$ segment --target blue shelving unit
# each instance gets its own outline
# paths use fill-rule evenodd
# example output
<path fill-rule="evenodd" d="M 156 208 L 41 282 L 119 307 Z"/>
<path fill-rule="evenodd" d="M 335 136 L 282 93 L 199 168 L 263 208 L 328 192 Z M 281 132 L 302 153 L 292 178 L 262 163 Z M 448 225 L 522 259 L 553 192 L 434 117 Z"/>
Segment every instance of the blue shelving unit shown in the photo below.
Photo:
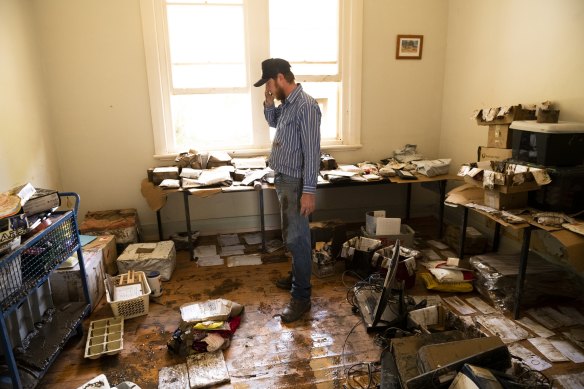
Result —
<path fill-rule="evenodd" d="M 70 337 L 81 331 L 82 320 L 90 313 L 90 300 L 76 217 L 80 198 L 76 193 L 66 192 L 58 194 L 62 197 L 75 197 L 75 210 L 53 213 L 50 226 L 22 243 L 18 248 L 0 259 L 0 339 L 4 357 L 4 371 L 0 377 L 0 387 L 10 386 L 14 388 L 33 388 L 37 385 Z M 38 325 L 38 330 L 31 338 L 26 350 L 14 349 L 6 322 L 7 317 L 20 307 L 48 278 L 50 274 L 75 252 L 77 253 L 85 298 L 85 302 L 72 302 L 56 308 L 51 319 Z"/>

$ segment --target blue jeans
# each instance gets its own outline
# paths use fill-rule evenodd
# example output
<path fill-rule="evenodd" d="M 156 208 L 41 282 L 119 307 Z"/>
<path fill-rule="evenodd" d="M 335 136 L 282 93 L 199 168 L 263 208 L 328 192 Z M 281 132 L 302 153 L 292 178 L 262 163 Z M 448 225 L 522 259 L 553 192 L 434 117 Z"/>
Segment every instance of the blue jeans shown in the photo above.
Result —
<path fill-rule="evenodd" d="M 304 216 L 300 214 L 300 200 L 302 193 L 303 182 L 301 178 L 296 178 L 280 173 L 276 173 L 275 180 L 275 186 L 280 205 L 280 209 L 282 229 L 282 236 L 287 248 L 292 254 L 292 287 L 291 294 L 293 298 L 303 300 L 309 300 L 311 295 L 311 285 L 310 281 L 311 277 L 312 258 L 311 237 L 308 217 Z"/>

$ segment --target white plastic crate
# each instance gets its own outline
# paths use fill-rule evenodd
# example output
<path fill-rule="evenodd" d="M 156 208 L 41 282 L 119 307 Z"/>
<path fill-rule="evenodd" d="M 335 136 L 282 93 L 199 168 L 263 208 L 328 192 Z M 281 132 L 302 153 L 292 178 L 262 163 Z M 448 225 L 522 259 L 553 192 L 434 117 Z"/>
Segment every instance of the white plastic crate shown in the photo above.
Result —
<path fill-rule="evenodd" d="M 123 348 L 123 342 L 124 320 L 121 316 L 118 318 L 110 318 L 91 322 L 89 328 L 85 351 L 85 358 L 95 359 L 104 355 L 113 355 L 119 353 Z"/>
<path fill-rule="evenodd" d="M 108 286 L 108 279 L 110 279 L 113 283 L 111 288 L 112 292 L 114 288 L 120 284 L 121 275 L 109 278 L 105 280 L 104 281 L 106 288 L 106 298 L 110 306 L 115 317 L 121 316 L 125 319 L 132 318 L 148 314 L 149 310 L 149 297 L 151 293 L 151 290 L 147 282 L 144 272 L 140 271 L 136 271 L 135 274 L 139 276 L 142 287 L 143 294 L 138 297 L 126 300 L 117 301 L 113 301 L 113 297 Z"/>

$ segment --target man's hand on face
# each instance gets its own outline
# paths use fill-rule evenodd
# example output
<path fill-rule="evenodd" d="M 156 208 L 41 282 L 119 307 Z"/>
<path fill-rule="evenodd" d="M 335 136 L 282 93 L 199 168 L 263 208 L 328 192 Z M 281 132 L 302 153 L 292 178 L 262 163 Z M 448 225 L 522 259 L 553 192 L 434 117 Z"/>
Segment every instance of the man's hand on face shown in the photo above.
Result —
<path fill-rule="evenodd" d="M 300 211 L 301 215 L 308 217 L 311 213 L 313 213 L 316 207 L 316 194 L 304 193 L 301 197 L 301 207 Z"/>
<path fill-rule="evenodd" d="M 274 105 L 274 101 L 275 97 L 273 93 L 269 91 L 268 86 L 266 83 L 265 92 L 265 100 L 264 105 L 266 106 L 270 106 Z"/>

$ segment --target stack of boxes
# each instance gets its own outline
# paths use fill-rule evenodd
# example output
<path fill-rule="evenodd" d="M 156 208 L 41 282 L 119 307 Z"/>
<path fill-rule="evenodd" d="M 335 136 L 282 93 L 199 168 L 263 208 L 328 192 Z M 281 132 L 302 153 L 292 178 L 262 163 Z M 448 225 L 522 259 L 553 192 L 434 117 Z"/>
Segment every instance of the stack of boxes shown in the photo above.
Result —
<path fill-rule="evenodd" d="M 514 131 L 511 127 L 511 123 L 515 120 L 530 120 L 535 119 L 535 110 L 529 110 L 524 108 L 520 105 L 512 106 L 492 108 L 486 108 L 476 113 L 476 123 L 481 126 L 488 126 L 487 146 L 479 146 L 478 153 L 478 161 L 504 161 L 513 158 L 513 135 Z M 484 199 L 485 205 L 497 209 L 505 209 L 520 208 L 526 206 L 528 201 L 528 190 L 538 189 L 530 187 L 522 186 L 513 188 L 503 187 L 504 190 L 490 189 L 485 189 Z"/>
<path fill-rule="evenodd" d="M 487 108 L 477 111 L 475 118 L 478 125 L 483 126 L 488 126 L 488 138 L 486 146 L 479 146 L 478 153 L 478 161 L 502 161 L 512 157 L 512 150 L 513 130 L 509 127 L 514 120 L 535 120 L 535 111 L 525 109 L 520 105 L 512 106 L 492 108 Z"/>

